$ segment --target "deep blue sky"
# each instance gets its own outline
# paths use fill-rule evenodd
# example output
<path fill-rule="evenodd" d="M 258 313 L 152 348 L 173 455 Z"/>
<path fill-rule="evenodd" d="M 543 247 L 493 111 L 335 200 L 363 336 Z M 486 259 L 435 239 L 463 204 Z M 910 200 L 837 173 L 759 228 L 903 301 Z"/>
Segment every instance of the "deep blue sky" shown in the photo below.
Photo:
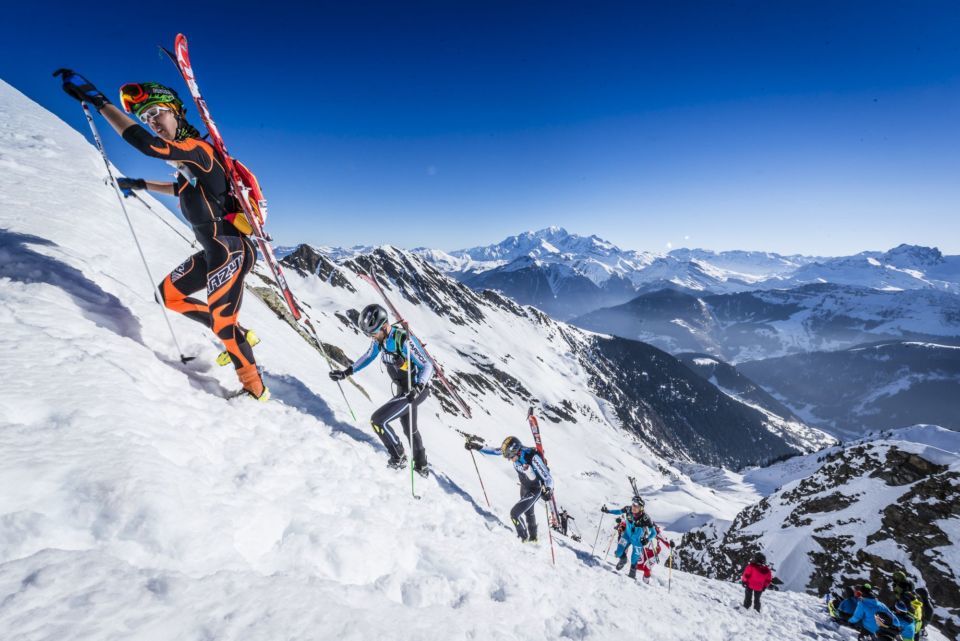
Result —
<path fill-rule="evenodd" d="M 583 234 L 595 233 L 628 248 L 662 251 L 670 244 L 718 249 L 743 248 L 825 255 L 886 248 L 902 242 L 936 245 L 946 252 L 960 253 L 960 9 L 956 2 L 481 2 L 445 1 L 425 3 L 255 3 L 20 3 L 4 10 L 0 76 L 86 134 L 81 112 L 49 75 L 54 68 L 67 65 L 85 73 L 112 97 L 124 81 L 159 80 L 188 95 L 171 64 L 157 55 L 156 44 L 171 45 L 177 31 L 187 34 L 199 82 L 232 152 L 256 170 L 270 203 L 269 229 L 278 242 L 342 245 L 384 243 L 452 249 L 498 241 L 506 235 L 555 224 Z M 136 156 L 113 134 L 107 141 L 114 160 L 127 174 L 160 179 L 169 170 L 160 162 Z"/>

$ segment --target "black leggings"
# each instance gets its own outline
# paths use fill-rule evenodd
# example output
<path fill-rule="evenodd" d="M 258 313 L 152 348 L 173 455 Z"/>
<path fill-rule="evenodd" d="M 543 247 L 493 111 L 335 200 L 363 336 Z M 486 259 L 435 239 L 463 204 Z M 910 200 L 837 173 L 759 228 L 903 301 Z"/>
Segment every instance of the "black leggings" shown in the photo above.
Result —
<path fill-rule="evenodd" d="M 400 419 L 403 430 L 405 436 L 410 437 L 410 422 L 409 411 L 410 403 L 406 397 L 406 392 L 402 391 L 375 411 L 370 419 L 373 428 L 390 454 L 391 458 L 398 459 L 404 454 L 403 444 L 390 424 L 394 419 Z M 416 425 L 416 412 L 414 412 L 414 421 L 412 439 L 414 466 L 422 467 L 427 464 L 425 451 L 419 431 Z M 414 406 L 419 406 L 430 394 L 429 388 L 424 388 L 414 400 Z"/>
<path fill-rule="evenodd" d="M 751 605 L 751 598 L 752 600 L 754 609 L 759 612 L 761 608 L 761 597 L 762 591 L 757 591 L 745 586 L 745 594 L 743 607 L 748 609 Z"/>
<path fill-rule="evenodd" d="M 512 509 L 510 513 L 511 519 L 517 531 L 518 536 L 523 540 L 536 539 L 538 529 L 534 507 L 536 502 L 541 496 L 541 489 L 532 490 L 521 488 L 521 499 Z M 524 524 L 520 516 L 525 516 L 526 526 Z"/>

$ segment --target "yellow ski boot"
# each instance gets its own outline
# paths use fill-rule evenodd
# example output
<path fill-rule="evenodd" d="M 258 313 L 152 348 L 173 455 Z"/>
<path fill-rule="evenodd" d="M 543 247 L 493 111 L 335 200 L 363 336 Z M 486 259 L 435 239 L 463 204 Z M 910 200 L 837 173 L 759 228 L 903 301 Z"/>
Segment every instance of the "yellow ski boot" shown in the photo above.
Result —
<path fill-rule="evenodd" d="M 252 348 L 261 342 L 256 333 L 251 329 L 245 331 L 245 338 L 250 347 Z M 216 359 L 216 363 L 220 366 L 226 366 L 232 363 L 229 352 L 225 350 L 220 353 Z"/>

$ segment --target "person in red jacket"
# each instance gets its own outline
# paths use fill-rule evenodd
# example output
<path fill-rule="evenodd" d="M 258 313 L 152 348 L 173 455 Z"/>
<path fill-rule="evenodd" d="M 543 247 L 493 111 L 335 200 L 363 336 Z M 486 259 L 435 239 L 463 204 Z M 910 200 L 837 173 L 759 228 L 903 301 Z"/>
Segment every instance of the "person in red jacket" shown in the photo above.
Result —
<path fill-rule="evenodd" d="M 766 564 L 766 560 L 764 554 L 758 552 L 753 557 L 751 561 L 745 568 L 741 577 L 741 583 L 745 586 L 744 608 L 750 608 L 752 600 L 754 609 L 759 613 L 761 606 L 760 598 L 762 593 L 772 582 L 772 573 L 770 569 Z"/>

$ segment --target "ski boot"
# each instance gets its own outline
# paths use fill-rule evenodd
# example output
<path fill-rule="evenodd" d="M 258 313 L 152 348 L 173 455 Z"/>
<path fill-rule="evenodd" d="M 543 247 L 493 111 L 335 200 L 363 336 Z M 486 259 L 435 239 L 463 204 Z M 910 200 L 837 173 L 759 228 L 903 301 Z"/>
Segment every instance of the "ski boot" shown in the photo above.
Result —
<path fill-rule="evenodd" d="M 624 554 L 620 556 L 618 561 L 616 565 L 616 570 L 618 571 L 620 570 L 626 565 L 627 561 L 627 556 L 625 552 Z"/>
<path fill-rule="evenodd" d="M 250 364 L 236 370 L 239 379 L 245 391 L 251 396 L 261 402 L 267 402 L 270 398 L 270 393 L 267 387 L 263 384 L 262 379 L 256 364 Z"/>
<path fill-rule="evenodd" d="M 255 346 L 261 342 L 256 333 L 252 330 L 245 330 L 244 334 L 246 341 L 251 348 Z M 225 349 L 216 357 L 216 363 L 220 366 L 226 366 L 231 364 L 231 358 L 229 353 Z"/>
<path fill-rule="evenodd" d="M 391 457 L 387 463 L 387 467 L 394 469 L 401 470 L 405 468 L 407 464 L 407 458 L 405 454 L 401 454 L 401 457 Z"/>
<path fill-rule="evenodd" d="M 422 451 L 415 453 L 413 467 L 415 472 L 424 478 L 429 478 L 429 466 L 426 458 L 425 451 Z"/>
<path fill-rule="evenodd" d="M 631 579 L 636 579 L 636 566 L 631 566 L 628 575 Z"/>
<path fill-rule="evenodd" d="M 523 541 L 520 542 L 527 544 L 537 544 L 539 543 L 538 538 L 534 537 L 530 537 L 521 540 Z"/>

